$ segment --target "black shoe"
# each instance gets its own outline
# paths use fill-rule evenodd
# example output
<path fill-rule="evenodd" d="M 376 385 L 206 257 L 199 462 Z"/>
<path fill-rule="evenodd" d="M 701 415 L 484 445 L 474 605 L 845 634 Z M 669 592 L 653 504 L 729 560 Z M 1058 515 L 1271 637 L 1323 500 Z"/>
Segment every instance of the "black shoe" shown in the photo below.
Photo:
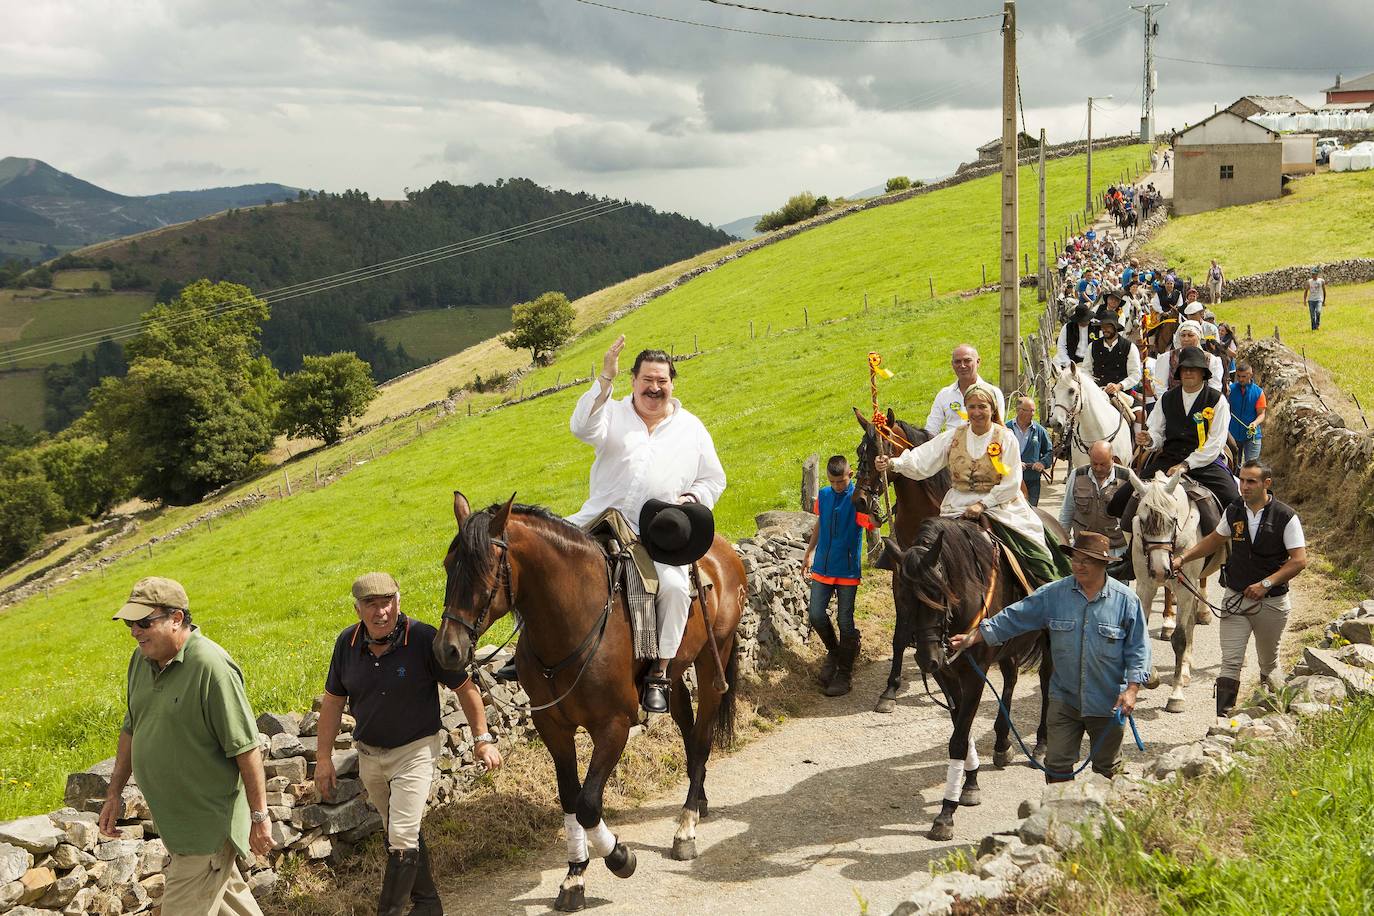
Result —
<path fill-rule="evenodd" d="M 383 884 L 379 897 L 377 916 L 402 916 L 405 905 L 409 903 L 416 878 L 419 861 L 419 850 L 389 851 Z"/>
<path fill-rule="evenodd" d="M 669 708 L 670 682 L 664 677 L 652 675 L 646 678 L 642 691 L 641 703 L 644 710 L 650 713 L 667 713 Z"/>
<path fill-rule="evenodd" d="M 514 656 L 504 665 L 493 673 L 494 678 L 498 681 L 503 682 L 518 682 L 518 675 Z"/>
<path fill-rule="evenodd" d="M 418 862 L 410 898 L 413 905 L 407 916 L 444 916 L 443 904 L 432 877 L 428 850 L 422 832 L 419 837 Z"/>

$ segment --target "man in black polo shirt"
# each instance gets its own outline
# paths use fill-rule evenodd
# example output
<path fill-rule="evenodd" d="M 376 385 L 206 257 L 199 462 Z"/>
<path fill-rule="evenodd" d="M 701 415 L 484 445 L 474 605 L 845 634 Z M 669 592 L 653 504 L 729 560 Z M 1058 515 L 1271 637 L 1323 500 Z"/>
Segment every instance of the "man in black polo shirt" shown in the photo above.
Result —
<path fill-rule="evenodd" d="M 1230 554 L 1221 576 L 1226 589 L 1222 607 L 1235 610 L 1221 619 L 1220 630 L 1222 661 L 1216 684 L 1216 715 L 1228 716 L 1237 701 L 1240 685 L 1239 678 L 1250 636 L 1254 632 L 1262 682 L 1272 689 L 1282 685 L 1276 682 L 1279 645 L 1291 607 L 1288 582 L 1307 566 L 1304 531 L 1294 509 L 1272 497 L 1272 471 L 1256 459 L 1244 463 L 1240 475 L 1241 498 L 1228 506 L 1217 528 L 1173 561 L 1175 573 L 1194 558 L 1210 555 L 1226 541 L 1230 541 Z"/>
<path fill-rule="evenodd" d="M 488 732 L 481 693 L 466 675 L 445 672 L 436 662 L 431 649 L 436 629 L 399 612 L 399 587 L 388 573 L 370 573 L 359 577 L 351 586 L 359 622 L 345 629 L 335 641 L 318 723 L 318 757 L 314 781 L 325 800 L 333 797 L 337 776 L 329 752 L 338 733 L 345 701 L 355 719 L 354 742 L 359 755 L 359 775 L 371 802 L 381 815 L 387 832 L 388 861 L 378 907 L 379 916 L 401 916 L 408 901 L 414 903 L 409 916 L 442 916 L 443 909 L 432 875 L 420 828 L 442 742 L 438 683 L 453 688 L 475 737 L 474 754 L 490 771 L 502 765 L 494 737 Z"/>

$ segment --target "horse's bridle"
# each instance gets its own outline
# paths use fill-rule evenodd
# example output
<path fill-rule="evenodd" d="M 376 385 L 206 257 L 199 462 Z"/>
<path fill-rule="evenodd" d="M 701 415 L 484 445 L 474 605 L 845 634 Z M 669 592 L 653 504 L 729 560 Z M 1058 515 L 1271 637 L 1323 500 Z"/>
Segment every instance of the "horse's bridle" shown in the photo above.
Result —
<path fill-rule="evenodd" d="M 485 622 L 498 592 L 504 588 L 505 598 L 508 606 L 514 607 L 509 558 L 509 545 L 504 539 L 492 538 L 491 542 L 501 551 L 497 569 L 496 580 L 487 594 L 476 619 L 471 623 L 459 616 L 451 614 L 448 610 L 451 593 L 445 594 L 445 608 L 440 619 L 454 623 L 466 630 L 475 648 Z"/>
<path fill-rule="evenodd" d="M 1052 415 L 1055 410 L 1063 410 L 1065 414 L 1065 425 L 1066 429 L 1065 440 L 1079 447 L 1085 454 L 1090 450 L 1091 444 L 1086 442 L 1082 437 L 1080 430 L 1081 425 L 1078 420 L 1082 413 L 1082 406 L 1081 381 L 1078 387 L 1072 389 L 1074 397 L 1071 407 L 1056 402 L 1052 405 L 1051 410 Z M 1118 418 L 1118 425 L 1111 435 L 1103 437 L 1109 442 L 1114 439 L 1126 422 L 1124 414 L 1112 407 Z"/>

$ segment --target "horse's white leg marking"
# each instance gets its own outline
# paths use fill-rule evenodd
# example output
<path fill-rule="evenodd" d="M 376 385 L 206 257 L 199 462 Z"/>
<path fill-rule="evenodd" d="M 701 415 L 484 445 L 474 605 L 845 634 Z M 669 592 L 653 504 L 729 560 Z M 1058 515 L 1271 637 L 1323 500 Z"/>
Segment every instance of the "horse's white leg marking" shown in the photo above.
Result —
<path fill-rule="evenodd" d="M 945 801 L 958 802 L 961 794 L 964 775 L 964 760 L 949 759 L 947 769 L 947 778 L 944 796 Z"/>
<path fill-rule="evenodd" d="M 587 837 L 584 829 L 578 822 L 575 814 L 565 813 L 565 831 L 567 839 L 568 862 L 582 862 L 588 859 Z"/>
<path fill-rule="evenodd" d="M 674 835 L 674 842 L 696 840 L 696 828 L 699 818 L 697 807 L 684 807 L 680 813 Z"/>
<path fill-rule="evenodd" d="M 603 819 L 593 828 L 587 830 L 587 841 L 590 851 L 598 857 L 605 857 L 615 848 L 615 838 Z"/>
<path fill-rule="evenodd" d="M 973 771 L 979 768 L 980 763 L 976 747 L 971 736 L 969 741 L 969 745 L 963 767 L 964 771 Z"/>

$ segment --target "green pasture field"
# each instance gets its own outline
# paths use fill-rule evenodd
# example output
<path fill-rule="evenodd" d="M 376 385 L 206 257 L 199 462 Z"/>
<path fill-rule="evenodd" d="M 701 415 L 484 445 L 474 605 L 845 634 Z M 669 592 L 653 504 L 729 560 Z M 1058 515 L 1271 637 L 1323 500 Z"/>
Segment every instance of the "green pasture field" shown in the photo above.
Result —
<path fill-rule="evenodd" d="M 135 579 L 154 573 L 176 577 L 187 586 L 196 620 L 241 663 L 255 710 L 303 709 L 322 686 L 333 635 L 354 618 L 347 588 L 357 572 L 377 568 L 391 570 L 402 583 L 404 607 L 426 621 L 437 619 L 442 587 L 439 559 L 453 532 L 451 491 L 460 488 L 480 507 L 517 491 L 520 499 L 569 514 L 584 498 L 592 451 L 571 438 L 566 421 L 580 392 L 573 390 L 482 416 L 455 418 L 327 487 L 268 502 L 245 516 L 229 516 L 158 548 L 151 559 L 142 553 L 5 612 L 12 643 L 0 681 L 0 771 L 8 777 L 0 796 L 0 819 L 57 806 L 67 773 L 111 754 L 123 707 L 123 678 L 132 642 L 123 626 L 108 620 Z M 950 348 L 968 338 L 991 352 L 997 329 L 997 296 L 878 308 L 844 321 L 764 338 L 729 342 L 682 365 L 678 393 L 710 428 L 732 481 L 719 508 L 719 528 L 732 537 L 751 533 L 757 511 L 795 505 L 801 462 L 810 453 L 853 452 L 859 433 L 849 407 L 868 405 L 867 350 L 881 350 L 897 376 L 883 386 L 883 402 L 920 423 L 935 390 L 947 381 Z M 1028 319 L 1038 310 L 1031 292 L 1024 311 Z"/>
<path fill-rule="evenodd" d="M 11 371 L 0 371 L 0 422 L 16 423 L 30 430 L 43 429 L 45 396 L 41 370 L 31 369 L 22 369 Z"/>
<path fill-rule="evenodd" d="M 110 271 L 90 269 L 72 269 L 53 271 L 53 289 L 74 290 L 89 290 L 93 284 L 98 283 L 102 290 L 110 291 Z"/>
<path fill-rule="evenodd" d="M 1290 192 L 1278 199 L 1170 219 L 1149 243 L 1143 254 L 1177 266 L 1182 274 L 1200 279 L 1215 257 L 1227 275 L 1237 277 L 1302 263 L 1323 263 L 1349 258 L 1374 256 L 1371 228 L 1374 224 L 1374 171 L 1313 174 L 1290 183 Z"/>
<path fill-rule="evenodd" d="M 1342 391 L 1355 394 L 1368 413 L 1374 417 L 1374 364 L 1369 357 L 1374 340 L 1374 282 L 1359 285 L 1330 287 L 1319 331 L 1311 331 L 1304 291 L 1295 290 L 1278 295 L 1224 302 L 1217 316 L 1238 328 L 1242 336 L 1248 323 L 1256 337 L 1271 336 L 1276 325 L 1283 343 L 1300 353 L 1305 351 L 1308 358 L 1330 373 Z"/>
<path fill-rule="evenodd" d="M 508 331 L 511 326 L 511 310 L 507 307 L 458 307 L 451 309 L 424 310 L 372 323 L 371 328 L 392 345 L 401 344 L 411 356 L 425 363 L 431 363 L 458 353 L 473 345 Z"/>
<path fill-rule="evenodd" d="M 146 292 L 115 292 L 96 296 L 58 294 L 32 298 L 34 290 L 14 291 L 0 291 L 0 368 L 9 368 L 12 364 L 6 357 L 6 346 L 22 347 L 135 322 L 153 305 L 154 294 Z M 84 348 L 50 355 L 16 359 L 13 364 L 18 367 L 40 368 L 54 362 L 72 362 L 95 348 L 96 341 Z"/>

